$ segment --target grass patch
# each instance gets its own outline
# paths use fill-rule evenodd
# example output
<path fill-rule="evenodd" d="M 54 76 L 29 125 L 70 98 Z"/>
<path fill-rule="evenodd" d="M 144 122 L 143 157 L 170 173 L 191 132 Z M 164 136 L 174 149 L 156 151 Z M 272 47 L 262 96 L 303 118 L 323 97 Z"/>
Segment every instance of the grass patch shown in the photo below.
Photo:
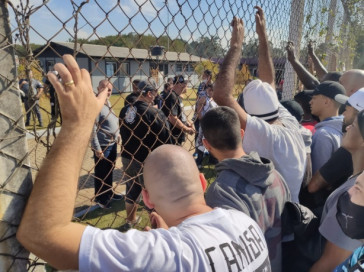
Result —
<path fill-rule="evenodd" d="M 111 208 L 109 209 L 96 208 L 95 210 L 86 213 L 81 217 L 76 219 L 77 222 L 97 227 L 101 229 L 118 229 L 126 222 L 125 219 L 126 217 L 125 204 L 124 200 L 120 200 L 116 201 L 114 200 L 111 204 Z M 144 203 L 141 201 L 136 215 L 140 217 L 138 224 L 134 228 L 139 230 L 143 230 L 146 226 L 150 226 L 149 215 L 147 211 L 144 207 Z M 214 181 L 216 177 L 216 173 L 214 165 L 208 164 L 208 156 L 204 158 L 203 165 L 202 169 L 200 170 L 204 175 L 207 181 L 208 186 Z"/>
<path fill-rule="evenodd" d="M 124 200 L 115 201 L 111 202 L 111 208 L 109 209 L 96 208 L 95 210 L 88 212 L 84 215 L 76 220 L 77 221 L 84 224 L 91 225 L 97 227 L 101 229 L 117 229 L 121 227 L 126 221 L 125 220 L 126 217 L 125 204 Z M 145 226 L 149 225 L 149 217 L 148 213 L 144 208 L 143 202 L 142 201 L 138 207 L 137 216 L 140 216 L 139 222 L 135 227 L 136 229 L 143 230 Z"/>
<path fill-rule="evenodd" d="M 43 122 L 43 127 L 48 127 L 51 120 L 51 113 L 50 115 L 51 110 L 49 98 L 43 94 L 39 101 L 40 111 L 42 116 Z M 120 94 L 115 94 L 111 95 L 109 99 L 111 103 L 113 110 L 118 117 L 120 112 L 124 106 L 125 98 L 130 93 L 124 93 Z M 196 103 L 196 99 L 197 89 L 192 88 L 188 88 L 186 93 L 182 95 L 184 106 L 194 106 Z M 237 97 L 239 93 L 244 89 L 244 85 L 238 85 L 236 84 L 234 88 L 234 97 Z M 26 127 L 28 130 L 36 126 L 38 122 L 37 119 L 35 125 L 31 116 L 30 125 Z M 60 119 L 58 119 L 56 125 L 57 126 L 61 126 Z M 23 113 L 25 117 L 25 110 L 23 105 Z"/>

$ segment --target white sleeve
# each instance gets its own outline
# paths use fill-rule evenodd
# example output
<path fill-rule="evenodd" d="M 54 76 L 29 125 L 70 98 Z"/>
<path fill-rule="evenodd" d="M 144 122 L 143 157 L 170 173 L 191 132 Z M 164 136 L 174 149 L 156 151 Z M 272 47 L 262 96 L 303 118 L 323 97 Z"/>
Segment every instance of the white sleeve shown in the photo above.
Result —
<path fill-rule="evenodd" d="M 247 115 L 247 122 L 243 140 L 243 147 L 246 153 L 249 153 L 253 151 L 257 152 L 260 156 L 264 157 L 264 153 L 270 153 L 269 151 L 273 149 L 275 136 L 276 137 L 274 129 L 270 124 L 263 120 L 258 118 Z"/>
<path fill-rule="evenodd" d="M 295 126 L 299 127 L 299 124 L 296 118 L 280 103 L 279 102 L 278 110 L 279 118 L 291 122 L 291 124 L 295 125 Z"/>
<path fill-rule="evenodd" d="M 159 271 L 163 270 L 170 271 L 176 271 L 176 265 L 174 252 L 169 248 L 174 247 L 172 239 L 166 239 L 169 234 L 167 230 L 154 230 L 147 232 L 143 232 L 135 230 L 130 230 L 126 233 L 122 233 L 116 230 L 102 230 L 89 226 L 87 226 L 82 236 L 79 252 L 79 270 L 88 272 L 97 271 L 143 271 L 148 270 Z"/>

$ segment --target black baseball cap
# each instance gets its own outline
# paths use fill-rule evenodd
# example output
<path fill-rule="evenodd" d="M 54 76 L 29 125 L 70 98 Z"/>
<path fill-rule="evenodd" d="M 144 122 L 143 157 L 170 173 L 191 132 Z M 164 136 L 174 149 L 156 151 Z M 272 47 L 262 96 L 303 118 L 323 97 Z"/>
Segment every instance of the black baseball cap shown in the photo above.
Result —
<path fill-rule="evenodd" d="M 325 81 L 315 87 L 314 91 L 312 93 L 313 96 L 318 95 L 322 95 L 330 98 L 334 100 L 335 100 L 335 96 L 339 94 L 345 95 L 346 91 L 344 87 L 339 83 L 334 81 Z"/>
<path fill-rule="evenodd" d="M 146 93 L 150 91 L 155 91 L 157 89 L 155 85 L 154 86 L 153 82 L 150 82 L 143 80 L 144 81 L 140 81 L 138 85 L 138 88 L 141 92 Z"/>
<path fill-rule="evenodd" d="M 176 75 L 173 80 L 173 84 L 180 83 L 187 83 L 190 81 L 182 75 Z"/>

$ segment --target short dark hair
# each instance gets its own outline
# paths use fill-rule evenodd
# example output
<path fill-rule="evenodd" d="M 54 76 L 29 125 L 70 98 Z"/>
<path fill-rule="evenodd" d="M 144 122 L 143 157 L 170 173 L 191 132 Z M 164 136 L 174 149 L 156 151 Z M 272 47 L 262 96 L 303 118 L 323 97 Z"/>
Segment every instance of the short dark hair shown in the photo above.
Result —
<path fill-rule="evenodd" d="M 339 82 L 339 80 L 342 75 L 342 73 L 340 72 L 328 72 L 323 78 L 324 81 L 332 81 Z"/>
<path fill-rule="evenodd" d="M 138 84 L 139 84 L 141 80 L 139 79 L 135 79 L 131 82 L 136 86 L 138 86 Z"/>
<path fill-rule="evenodd" d="M 240 122 L 237 114 L 234 110 L 230 108 L 225 106 L 221 106 L 210 110 L 202 117 L 201 122 L 201 126 L 204 136 L 211 146 L 219 150 L 234 150 L 238 148 L 242 143 Z"/>
<path fill-rule="evenodd" d="M 204 72 L 204 74 L 205 74 L 210 77 L 212 76 L 212 71 L 208 69 L 207 68 Z"/>

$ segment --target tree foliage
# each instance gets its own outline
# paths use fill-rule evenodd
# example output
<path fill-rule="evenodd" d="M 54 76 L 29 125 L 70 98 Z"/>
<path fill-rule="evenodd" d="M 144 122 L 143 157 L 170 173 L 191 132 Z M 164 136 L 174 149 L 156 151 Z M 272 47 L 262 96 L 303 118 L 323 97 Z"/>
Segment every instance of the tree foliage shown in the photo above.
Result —
<path fill-rule="evenodd" d="M 219 65 L 209 60 L 205 60 L 207 61 L 202 61 L 195 66 L 195 70 L 196 74 L 198 74 L 201 78 L 202 76 L 204 71 L 207 69 L 211 71 L 212 71 L 212 81 L 215 81 L 216 77 L 216 76 L 219 72 Z"/>
<path fill-rule="evenodd" d="M 225 55 L 225 51 L 222 47 L 218 36 L 214 36 L 210 37 L 201 37 L 196 41 L 192 41 L 187 47 L 187 52 L 194 55 L 205 58 L 213 58 L 222 57 Z"/>

